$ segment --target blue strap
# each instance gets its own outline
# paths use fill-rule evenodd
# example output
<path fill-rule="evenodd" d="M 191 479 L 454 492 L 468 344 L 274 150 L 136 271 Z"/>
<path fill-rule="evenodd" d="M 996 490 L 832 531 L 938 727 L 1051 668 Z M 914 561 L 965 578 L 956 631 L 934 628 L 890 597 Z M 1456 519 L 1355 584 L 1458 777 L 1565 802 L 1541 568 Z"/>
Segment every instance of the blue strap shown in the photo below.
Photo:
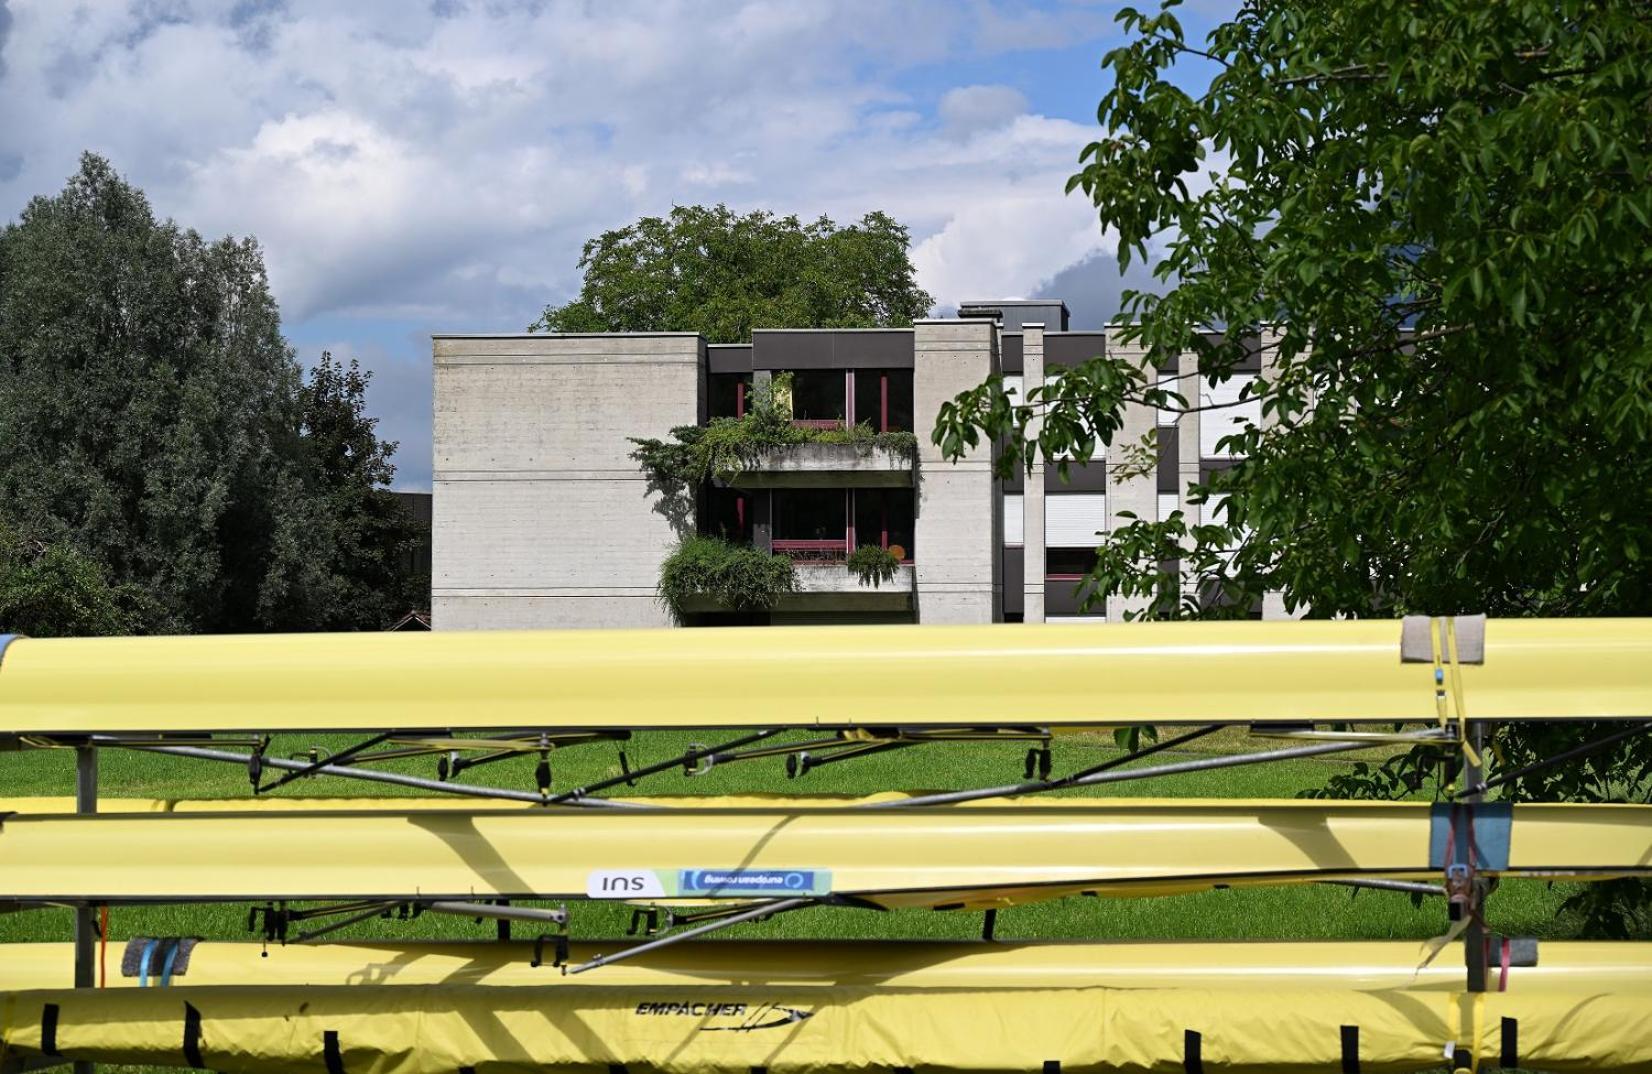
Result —
<path fill-rule="evenodd" d="M 183 942 L 181 938 L 173 938 L 167 951 L 162 970 L 161 987 L 170 986 L 175 962 L 177 958 Z"/>
<path fill-rule="evenodd" d="M 1500 871 L 1509 868 L 1512 809 L 1508 802 L 1474 803 L 1434 803 L 1431 809 L 1429 862 L 1432 869 L 1442 869 L 1453 864 L 1469 865 L 1478 870 Z M 1473 850 L 1472 861 L 1470 855 L 1471 837 Z"/>
<path fill-rule="evenodd" d="M 149 974 L 150 966 L 153 956 L 160 941 L 156 939 L 151 939 L 146 944 L 139 965 L 139 988 L 145 988 L 149 986 Z"/>
<path fill-rule="evenodd" d="M 11 634 L 0 634 L 0 663 L 3 663 L 4 654 L 8 646 L 21 635 Z"/>

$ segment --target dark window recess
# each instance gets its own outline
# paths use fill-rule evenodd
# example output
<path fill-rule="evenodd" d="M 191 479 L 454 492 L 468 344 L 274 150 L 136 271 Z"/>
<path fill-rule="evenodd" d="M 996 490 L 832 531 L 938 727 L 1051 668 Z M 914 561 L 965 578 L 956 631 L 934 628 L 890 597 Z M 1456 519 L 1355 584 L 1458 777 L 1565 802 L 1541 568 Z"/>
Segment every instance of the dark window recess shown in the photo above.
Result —
<path fill-rule="evenodd" d="M 913 373 L 911 369 L 859 369 L 854 371 L 854 418 L 856 422 L 870 425 L 875 432 L 913 431 Z"/>
<path fill-rule="evenodd" d="M 709 378 L 709 417 L 714 418 L 724 417 L 735 418 L 743 416 L 749 391 L 750 379 L 749 374 L 711 374 Z"/>
<path fill-rule="evenodd" d="M 1046 578 L 1078 578 L 1088 574 L 1096 567 L 1098 555 L 1096 549 L 1048 549 L 1046 553 Z"/>
<path fill-rule="evenodd" d="M 743 543 L 750 539 L 753 514 L 753 506 L 749 495 L 726 487 L 712 486 L 707 489 L 705 507 L 700 516 L 700 530 L 703 535 L 716 536 L 735 543 Z"/>
<path fill-rule="evenodd" d="M 873 545 L 896 550 L 904 562 L 911 562 L 915 553 L 914 492 L 909 488 L 862 488 L 853 491 L 856 545 Z"/>
<path fill-rule="evenodd" d="M 1179 437 L 1175 428 L 1160 427 L 1156 434 L 1156 443 L 1158 452 L 1157 467 L 1157 491 L 1161 493 L 1172 493 L 1179 492 Z"/>
<path fill-rule="evenodd" d="M 844 490 L 783 489 L 774 491 L 772 500 L 773 522 L 773 538 L 777 541 L 810 541 L 833 540 L 841 542 L 846 538 L 846 524 L 847 498 Z"/>
<path fill-rule="evenodd" d="M 1024 611 L 1024 549 L 1020 547 L 1007 547 L 1002 550 L 1003 587 L 1002 592 L 1002 608 L 1006 622 L 1022 622 Z"/>
<path fill-rule="evenodd" d="M 794 372 L 791 389 L 793 421 L 824 425 L 844 422 L 846 417 L 846 376 L 843 370 L 798 370 Z"/>

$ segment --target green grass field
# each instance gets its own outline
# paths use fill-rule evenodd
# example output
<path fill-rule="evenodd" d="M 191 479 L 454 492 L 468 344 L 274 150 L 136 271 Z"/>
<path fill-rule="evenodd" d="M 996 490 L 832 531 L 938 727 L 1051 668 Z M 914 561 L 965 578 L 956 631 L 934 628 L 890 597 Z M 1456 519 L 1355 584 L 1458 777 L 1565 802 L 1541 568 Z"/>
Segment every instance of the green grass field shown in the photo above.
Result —
<path fill-rule="evenodd" d="M 1001 911 L 996 934 L 1000 939 L 1420 939 L 1444 932 L 1444 906 L 1437 900 L 1415 901 L 1405 894 L 1322 886 L 1225 891 L 1149 899 L 1074 898 Z M 750 761 L 689 779 L 674 771 L 648 779 L 629 794 L 858 794 L 890 789 L 941 790 L 1011 782 L 1021 778 L 1024 744 L 969 743 L 925 745 L 842 763 L 788 781 L 780 759 Z M 881 912 L 822 907 L 731 930 L 730 936 L 803 938 L 971 938 L 980 935 L 981 914 L 927 911 Z M 1094 791 L 1113 796 L 1283 798 L 1319 785 L 1353 759 L 1345 755 L 1107 785 Z M 105 750 L 100 763 L 100 793 L 106 797 L 229 798 L 247 796 L 246 773 L 237 766 Z M 116 908 L 110 916 L 111 941 L 135 935 L 190 935 L 221 939 L 246 938 L 246 905 Z M 1551 938 L 1575 935 L 1579 923 L 1559 909 L 1572 887 L 1531 882 L 1505 883 L 1488 902 L 1488 924 L 1502 932 Z M 67 750 L 0 754 L 0 795 L 68 795 L 73 788 L 73 756 Z M 427 915 L 411 923 L 373 920 L 336 933 L 333 938 L 490 938 L 494 925 Z M 563 789 L 619 773 L 615 745 L 598 743 L 553 753 L 556 788 Z M 0 915 L 0 942 L 69 938 L 69 912 L 45 910 Z M 1110 737 L 1067 736 L 1055 742 L 1055 773 L 1072 771 L 1120 755 Z M 581 938 L 621 937 L 630 912 L 611 904 L 579 904 L 569 931 Z M 717 742 L 709 735 L 657 733 L 624 744 L 633 768 L 677 754 L 692 741 Z M 1144 764 L 1280 746 L 1233 731 L 1200 741 L 1198 751 L 1170 751 Z M 532 789 L 532 757 L 471 770 L 462 777 L 470 782 Z M 385 795 L 395 789 L 320 777 L 275 792 L 300 796 Z M 271 754 L 300 755 L 311 744 L 337 750 L 349 739 L 291 739 L 276 741 Z M 434 774 L 433 759 L 397 762 L 390 767 L 426 776 Z"/>

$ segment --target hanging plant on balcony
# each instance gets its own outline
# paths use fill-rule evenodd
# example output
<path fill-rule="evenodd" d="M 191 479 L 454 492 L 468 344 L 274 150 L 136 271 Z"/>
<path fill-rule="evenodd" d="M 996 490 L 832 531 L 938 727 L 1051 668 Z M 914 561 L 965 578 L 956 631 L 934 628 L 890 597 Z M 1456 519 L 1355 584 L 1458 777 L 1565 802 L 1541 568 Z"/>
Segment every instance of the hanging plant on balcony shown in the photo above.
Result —
<path fill-rule="evenodd" d="M 856 574 L 861 584 L 879 588 L 883 583 L 893 581 L 900 566 L 900 560 L 892 550 L 873 545 L 861 545 L 847 557 L 846 566 L 852 573 Z"/>
<path fill-rule="evenodd" d="M 671 429 L 670 439 L 630 438 L 635 447 L 631 455 L 650 476 L 651 487 L 668 499 L 682 500 L 685 511 L 691 506 L 695 490 L 710 478 L 729 480 L 750 467 L 768 450 L 806 443 L 848 444 L 867 452 L 880 448 L 914 459 L 918 445 L 915 434 L 905 431 L 876 433 L 865 422 L 850 427 L 812 428 L 794 424 L 790 399 L 791 373 L 778 373 L 767 386 L 753 388 L 747 413 L 741 418 L 719 417 L 702 426 L 684 426 Z"/>
<path fill-rule="evenodd" d="M 736 545 L 715 537 L 690 537 L 683 540 L 662 564 L 658 587 L 659 598 L 679 622 L 684 621 L 689 607 L 698 600 L 710 600 L 732 611 L 763 611 L 772 608 L 779 598 L 797 590 L 795 567 L 789 557 L 770 554 L 749 546 Z"/>

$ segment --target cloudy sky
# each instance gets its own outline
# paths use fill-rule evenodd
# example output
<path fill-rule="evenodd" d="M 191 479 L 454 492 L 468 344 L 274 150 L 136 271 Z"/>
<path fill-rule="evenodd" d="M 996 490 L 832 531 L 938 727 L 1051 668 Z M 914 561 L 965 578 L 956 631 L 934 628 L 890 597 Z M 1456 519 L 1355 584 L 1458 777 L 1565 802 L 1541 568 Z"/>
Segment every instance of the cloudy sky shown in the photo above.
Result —
<path fill-rule="evenodd" d="M 254 235 L 261 241 L 288 337 L 307 362 L 324 350 L 359 359 L 376 375 L 369 401 L 385 435 L 400 442 L 398 488 L 429 488 L 431 331 L 517 331 L 578 289 L 578 250 L 587 237 L 678 204 L 717 202 L 848 221 L 881 208 L 911 228 L 918 276 L 945 312 L 960 300 L 1050 293 L 1066 299 L 1080 327 L 1098 324 L 1113 311 L 1119 284 L 1108 245 L 1083 199 L 1061 193 L 1081 147 L 1095 136 L 1101 54 L 1118 41 L 1113 3 L 1069 0 L 131 0 L 0 0 L 0 219 L 13 219 L 31 196 L 59 190 L 84 149 L 99 152 L 147 192 L 158 211 L 208 235 Z M 1192 2 L 1183 21 L 1198 38 L 1223 1 Z"/>

